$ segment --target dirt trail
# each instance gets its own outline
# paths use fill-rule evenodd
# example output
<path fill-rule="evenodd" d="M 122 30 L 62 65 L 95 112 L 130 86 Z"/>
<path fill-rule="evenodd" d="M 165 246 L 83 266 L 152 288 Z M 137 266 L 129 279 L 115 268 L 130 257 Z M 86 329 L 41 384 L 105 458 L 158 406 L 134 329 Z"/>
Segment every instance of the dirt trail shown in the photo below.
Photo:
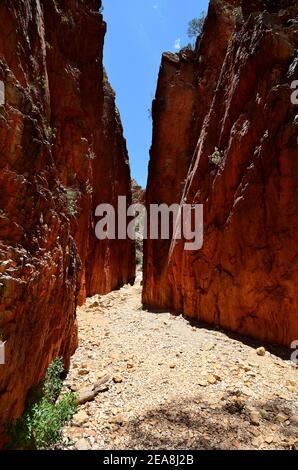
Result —
<path fill-rule="evenodd" d="M 99 393 L 88 402 L 81 406 L 71 426 L 65 428 L 64 435 L 72 440 L 72 447 L 82 450 L 87 449 L 281 449 L 298 448 L 297 368 L 267 351 L 265 356 L 258 355 L 255 348 L 233 339 L 221 332 L 192 327 L 185 319 L 167 314 L 154 314 L 142 310 L 140 278 L 134 287 L 129 286 L 105 296 L 97 296 L 88 300 L 86 305 L 78 310 L 80 346 L 72 360 L 72 365 L 65 386 L 85 395 L 99 379 L 103 383 L 99 388 Z"/>

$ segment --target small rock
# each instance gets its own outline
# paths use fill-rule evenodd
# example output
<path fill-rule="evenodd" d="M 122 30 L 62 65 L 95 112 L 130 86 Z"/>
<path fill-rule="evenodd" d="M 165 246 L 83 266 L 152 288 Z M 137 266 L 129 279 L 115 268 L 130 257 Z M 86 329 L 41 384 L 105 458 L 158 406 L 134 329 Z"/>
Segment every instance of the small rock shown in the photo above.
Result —
<path fill-rule="evenodd" d="M 255 436 L 256 437 L 260 436 L 261 432 L 260 434 L 259 428 L 255 427 L 251 427 L 249 430 L 249 432 Z"/>
<path fill-rule="evenodd" d="M 263 347 L 261 347 L 257 349 L 256 350 L 257 355 L 262 357 L 266 355 L 266 349 Z"/>
<path fill-rule="evenodd" d="M 122 376 L 118 375 L 115 375 L 113 378 L 114 383 L 117 383 L 118 384 L 123 382 L 123 380 Z"/>
<path fill-rule="evenodd" d="M 106 375 L 101 378 L 94 384 L 92 386 L 86 387 L 80 390 L 79 393 L 78 399 L 77 401 L 79 405 L 81 405 L 94 400 L 99 393 L 107 391 L 109 388 L 107 384 L 107 383 L 110 379 L 109 375 Z"/>
<path fill-rule="evenodd" d="M 84 438 L 83 438 L 76 442 L 75 447 L 77 450 L 82 451 L 90 450 L 91 448 L 90 444 L 88 440 Z"/>
<path fill-rule="evenodd" d="M 97 376 L 98 376 L 98 380 L 100 380 L 104 378 L 102 377 L 106 377 L 108 374 L 106 370 L 102 370 L 104 371 L 99 372 Z"/>
<path fill-rule="evenodd" d="M 294 387 L 296 388 L 298 386 L 298 382 L 297 382 L 293 380 L 288 380 L 286 383 L 287 386 Z"/>
<path fill-rule="evenodd" d="M 298 440 L 294 440 L 290 441 L 290 446 L 291 450 L 296 450 L 297 452 L 298 448 Z"/>
<path fill-rule="evenodd" d="M 276 416 L 276 420 L 281 423 L 282 423 L 286 422 L 289 418 L 288 416 L 281 412 Z"/>
<path fill-rule="evenodd" d="M 89 416 L 88 415 L 84 410 L 80 410 L 75 416 L 73 420 L 73 424 L 76 426 L 80 427 L 84 424 L 89 420 Z"/>
<path fill-rule="evenodd" d="M 82 405 L 88 402 L 90 402 L 94 400 L 97 394 L 93 388 L 92 385 L 91 387 L 87 387 L 79 391 L 79 395 L 77 401 L 78 405 Z"/>
<path fill-rule="evenodd" d="M 263 437 L 261 436 L 257 436 L 259 437 L 254 438 L 252 442 L 253 446 L 258 447 L 256 448 L 260 448 L 263 445 L 264 441 Z"/>
<path fill-rule="evenodd" d="M 80 369 L 78 372 L 78 373 L 80 376 L 84 376 L 89 374 L 89 370 L 85 369 Z"/>
<path fill-rule="evenodd" d="M 251 411 L 249 418 L 250 418 L 250 423 L 255 426 L 259 426 L 260 424 L 260 414 L 256 411 Z"/>
<path fill-rule="evenodd" d="M 206 387 L 207 385 L 207 381 L 203 380 L 199 380 L 198 383 L 198 385 L 202 387 Z"/>
<path fill-rule="evenodd" d="M 213 385 L 217 384 L 218 380 L 218 377 L 214 375 L 209 375 L 207 381 L 208 379 L 208 383 L 212 385 Z"/>
<path fill-rule="evenodd" d="M 170 369 L 175 369 L 176 368 L 176 364 L 174 363 L 173 363 L 169 365 Z"/>

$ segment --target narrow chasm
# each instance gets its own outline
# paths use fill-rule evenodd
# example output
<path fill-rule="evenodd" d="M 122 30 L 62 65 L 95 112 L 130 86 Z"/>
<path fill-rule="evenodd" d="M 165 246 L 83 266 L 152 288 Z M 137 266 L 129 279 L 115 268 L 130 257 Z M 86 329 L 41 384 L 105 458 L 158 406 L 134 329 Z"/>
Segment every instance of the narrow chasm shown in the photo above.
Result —
<path fill-rule="evenodd" d="M 207 14 L 189 23 L 200 30 L 195 44 L 162 55 L 152 112 L 153 128 L 147 186 L 143 189 L 131 173 L 125 132 L 116 103 L 116 96 L 103 65 L 103 51 L 106 29 L 103 6 L 100 0 L 29 0 L 0 3 L 0 123 L 0 447 L 21 450 L 298 450 L 297 339 L 298 222 L 297 97 L 293 85 L 298 80 L 297 39 L 298 5 L 290 0 L 244 2 L 240 0 L 210 0 Z M 109 236 L 98 237 L 99 205 L 113 211 L 125 196 L 125 212 L 132 204 L 147 208 L 146 217 L 137 225 L 135 239 Z M 187 250 L 185 235 L 176 239 L 177 223 L 184 207 L 203 207 L 203 247 Z M 152 204 L 178 208 L 178 216 L 170 225 L 170 237 L 148 237 Z"/>

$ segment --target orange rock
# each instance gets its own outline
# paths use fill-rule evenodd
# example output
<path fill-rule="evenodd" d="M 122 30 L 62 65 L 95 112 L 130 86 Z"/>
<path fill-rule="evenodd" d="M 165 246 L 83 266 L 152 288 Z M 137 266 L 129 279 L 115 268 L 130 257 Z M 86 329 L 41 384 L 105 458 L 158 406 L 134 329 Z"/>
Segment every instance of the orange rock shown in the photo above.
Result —
<path fill-rule="evenodd" d="M 242 1 L 222 1 L 213 0 L 210 4 L 208 16 L 201 39 L 197 44 L 195 54 L 187 53 L 163 58 L 155 103 L 153 109 L 154 127 L 147 193 L 147 204 L 181 202 L 204 204 L 204 248 L 198 252 L 186 252 L 182 242 L 170 243 L 162 241 L 145 241 L 143 302 L 146 307 L 183 312 L 185 316 L 262 340 L 289 346 L 298 336 L 298 295 L 297 291 L 298 271 L 298 223 L 296 215 L 298 211 L 298 163 L 296 152 L 298 130 L 296 121 L 297 107 L 291 104 L 291 82 L 298 78 L 297 62 L 294 57 L 297 46 L 296 26 L 293 21 L 298 12 L 295 2 L 287 1 L 267 2 L 264 12 L 264 2 L 249 2 L 249 11 L 241 10 Z M 220 165 L 215 165 L 210 158 L 218 148 L 221 156 Z M 180 71 L 188 68 L 194 70 L 185 78 Z M 198 86 L 193 89 L 195 79 Z"/>
<path fill-rule="evenodd" d="M 62 356 L 66 369 L 77 344 L 76 307 L 91 292 L 102 293 L 129 281 L 133 281 L 135 263 L 132 243 L 95 244 L 93 212 L 95 206 L 101 203 L 114 201 L 118 194 L 131 198 L 129 165 L 120 120 L 115 108 L 113 93 L 108 88 L 103 76 L 102 58 L 105 24 L 98 12 L 101 1 L 89 0 L 82 2 L 28 2 L 0 2 L 0 78 L 5 84 L 6 104 L 0 107 L 0 261 L 0 328 L 1 340 L 6 341 L 6 365 L 0 367 L 0 444 L 2 423 L 22 413 L 28 390 L 40 382 L 53 357 Z M 111 141 L 111 135 L 117 135 L 115 141 Z M 93 262 L 87 260 L 93 253 Z"/>

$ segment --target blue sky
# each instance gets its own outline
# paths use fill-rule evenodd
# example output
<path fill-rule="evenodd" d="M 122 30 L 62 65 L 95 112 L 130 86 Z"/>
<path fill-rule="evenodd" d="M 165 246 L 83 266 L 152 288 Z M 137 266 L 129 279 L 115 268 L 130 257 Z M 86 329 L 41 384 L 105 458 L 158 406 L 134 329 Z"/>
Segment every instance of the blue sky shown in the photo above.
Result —
<path fill-rule="evenodd" d="M 105 41 L 104 62 L 110 81 L 116 93 L 117 104 L 120 111 L 129 153 L 132 176 L 144 187 L 146 187 L 149 153 L 152 137 L 152 123 L 148 115 L 148 110 L 154 97 L 161 57 L 164 51 L 176 52 L 180 45 L 185 45 L 190 42 L 187 36 L 187 28 L 189 20 L 200 15 L 201 11 L 207 11 L 209 0 L 103 0 L 104 12 L 104 18 L 107 23 L 107 33 Z"/>

